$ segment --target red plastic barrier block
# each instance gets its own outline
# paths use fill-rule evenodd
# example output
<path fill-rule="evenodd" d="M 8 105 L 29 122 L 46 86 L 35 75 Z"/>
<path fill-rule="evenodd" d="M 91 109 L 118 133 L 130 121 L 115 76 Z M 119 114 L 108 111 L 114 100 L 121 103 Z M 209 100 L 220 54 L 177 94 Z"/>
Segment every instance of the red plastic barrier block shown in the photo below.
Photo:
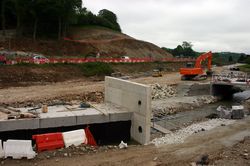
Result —
<path fill-rule="evenodd" d="M 97 144 L 94 137 L 93 136 L 90 130 L 89 131 L 89 127 L 86 127 L 85 130 L 85 134 L 87 138 L 87 142 L 88 144 L 93 146 L 97 146 Z"/>
<path fill-rule="evenodd" d="M 64 143 L 62 133 L 50 133 L 46 134 L 34 135 L 32 137 L 36 142 L 37 151 L 39 152 L 48 150 L 52 150 L 62 148 L 64 147 Z"/>

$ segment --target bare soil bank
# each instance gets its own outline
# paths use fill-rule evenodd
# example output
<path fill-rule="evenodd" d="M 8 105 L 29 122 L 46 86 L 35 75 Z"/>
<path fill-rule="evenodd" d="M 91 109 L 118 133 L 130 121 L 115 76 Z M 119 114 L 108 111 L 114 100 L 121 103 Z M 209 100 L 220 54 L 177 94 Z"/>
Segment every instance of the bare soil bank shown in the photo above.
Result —
<path fill-rule="evenodd" d="M 84 77 L 84 73 L 78 65 L 68 64 L 60 64 L 58 65 L 22 65 L 4 66 L 0 66 L 0 88 L 36 85 L 44 85 L 48 83 L 52 83 L 68 81 L 79 79 L 87 81 L 98 81 L 103 80 L 104 77 Z M 151 75 L 152 69 L 161 67 L 165 71 L 177 71 L 180 67 L 184 66 L 184 63 L 137 63 L 135 64 L 110 64 L 112 69 L 116 72 L 120 72 L 124 75 L 139 77 L 143 76 L 147 76 Z"/>

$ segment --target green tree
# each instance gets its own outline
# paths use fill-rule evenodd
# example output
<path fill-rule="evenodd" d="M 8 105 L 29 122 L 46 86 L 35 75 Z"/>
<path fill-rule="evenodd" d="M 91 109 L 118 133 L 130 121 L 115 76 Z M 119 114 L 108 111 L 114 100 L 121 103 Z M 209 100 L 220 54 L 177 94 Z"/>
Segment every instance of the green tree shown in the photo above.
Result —
<path fill-rule="evenodd" d="M 5 36 L 6 23 L 5 25 L 6 22 L 5 17 L 6 0 L 2 0 L 1 5 L 1 25 L 3 36 Z"/>
<path fill-rule="evenodd" d="M 245 62 L 245 61 L 247 57 L 246 58 L 245 54 L 241 54 L 238 60 L 238 62 L 243 63 L 241 62 Z"/>
<path fill-rule="evenodd" d="M 230 62 L 234 61 L 233 60 L 232 56 L 229 56 L 228 61 Z"/>
<path fill-rule="evenodd" d="M 191 47 L 191 50 L 193 46 L 191 42 L 183 41 L 182 46 L 183 49 L 190 49 Z"/>
<path fill-rule="evenodd" d="M 193 46 L 191 42 L 183 41 L 182 45 L 183 51 L 183 55 L 186 56 L 194 57 L 196 55 L 195 50 L 194 52 L 192 48 Z"/>
<path fill-rule="evenodd" d="M 30 1 L 31 0 L 11 0 L 14 5 L 14 9 L 13 12 L 16 16 L 16 28 L 17 36 L 22 36 L 23 30 L 23 21 L 27 15 L 27 11 L 29 6 L 28 5 Z"/>
<path fill-rule="evenodd" d="M 173 55 L 176 56 L 183 56 L 184 51 L 182 46 L 180 45 L 178 45 L 173 51 Z"/>
<path fill-rule="evenodd" d="M 28 9 L 30 9 L 26 12 L 30 13 L 33 19 L 33 40 L 35 41 L 37 36 L 37 32 L 39 20 L 40 19 L 42 18 L 47 9 L 46 5 L 48 5 L 48 0 L 31 0 L 29 4 L 28 5 Z"/>
<path fill-rule="evenodd" d="M 54 1 L 54 11 L 56 11 L 56 14 L 58 18 L 58 37 L 59 41 L 61 39 L 62 31 L 62 27 L 64 27 L 64 35 L 66 34 L 67 28 L 70 23 L 71 19 L 75 16 L 76 12 L 79 12 L 81 10 L 82 2 L 81 0 L 56 0 L 58 1 Z"/>
<path fill-rule="evenodd" d="M 121 31 L 120 25 L 118 24 L 118 20 L 116 14 L 113 13 L 113 12 L 106 9 L 103 9 L 99 11 L 98 16 L 101 17 L 105 19 L 113 25 L 116 30 Z"/>

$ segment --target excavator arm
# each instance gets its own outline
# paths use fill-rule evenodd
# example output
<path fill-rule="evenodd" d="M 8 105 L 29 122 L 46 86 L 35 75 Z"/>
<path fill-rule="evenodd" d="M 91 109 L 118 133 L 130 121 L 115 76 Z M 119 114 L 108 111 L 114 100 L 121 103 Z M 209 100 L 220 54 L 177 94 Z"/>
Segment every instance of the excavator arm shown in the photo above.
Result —
<path fill-rule="evenodd" d="M 205 53 L 201 55 L 196 59 L 195 68 L 202 68 L 202 66 L 201 66 L 203 61 L 207 59 L 208 59 L 208 63 L 207 66 L 208 70 L 211 70 L 212 56 L 212 52 L 211 51 L 207 53 Z"/>

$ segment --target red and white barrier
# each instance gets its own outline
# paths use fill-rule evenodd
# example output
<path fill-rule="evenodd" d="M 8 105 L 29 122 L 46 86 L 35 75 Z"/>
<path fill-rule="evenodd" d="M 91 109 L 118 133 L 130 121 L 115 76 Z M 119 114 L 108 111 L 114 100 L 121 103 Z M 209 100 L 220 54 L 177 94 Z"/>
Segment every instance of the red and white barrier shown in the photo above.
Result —
<path fill-rule="evenodd" d="M 33 135 L 32 138 L 33 139 L 36 141 L 37 151 L 39 152 L 43 151 L 52 150 L 60 148 L 67 147 L 72 146 L 70 145 L 78 146 L 82 144 L 87 144 L 95 146 L 97 146 L 96 142 L 93 136 L 88 127 L 84 129 L 82 129 L 65 132 L 50 133 L 37 135 Z"/>
<path fill-rule="evenodd" d="M 37 154 L 33 151 L 32 146 L 31 140 L 8 140 L 4 143 L 3 147 L 4 145 L 5 158 L 10 157 L 12 157 L 14 159 L 20 159 L 24 157 L 28 158 L 26 159 L 31 159 L 35 157 L 36 155 Z"/>
<path fill-rule="evenodd" d="M 16 58 L 18 59 L 6 61 L 8 65 L 11 65 L 19 63 L 27 63 L 42 64 L 49 63 L 53 64 L 60 63 L 71 63 L 75 64 L 86 63 L 95 62 L 114 63 L 141 63 L 158 61 L 163 62 L 188 62 L 195 61 L 195 59 L 193 58 L 164 58 L 160 59 L 144 58 L 132 58 L 128 59 L 118 58 L 49 58 L 49 61 L 47 62 L 42 61 L 40 62 L 39 60 L 35 61 L 25 58 Z"/>
<path fill-rule="evenodd" d="M 85 130 L 83 129 L 78 129 L 80 130 L 75 130 L 67 132 L 64 132 L 62 133 L 65 147 L 68 147 L 72 145 L 77 146 L 78 146 L 82 144 L 87 144 L 87 139 L 85 134 Z"/>
<path fill-rule="evenodd" d="M 0 158 L 3 158 L 4 156 L 4 151 L 2 147 L 2 140 L 0 140 Z"/>

